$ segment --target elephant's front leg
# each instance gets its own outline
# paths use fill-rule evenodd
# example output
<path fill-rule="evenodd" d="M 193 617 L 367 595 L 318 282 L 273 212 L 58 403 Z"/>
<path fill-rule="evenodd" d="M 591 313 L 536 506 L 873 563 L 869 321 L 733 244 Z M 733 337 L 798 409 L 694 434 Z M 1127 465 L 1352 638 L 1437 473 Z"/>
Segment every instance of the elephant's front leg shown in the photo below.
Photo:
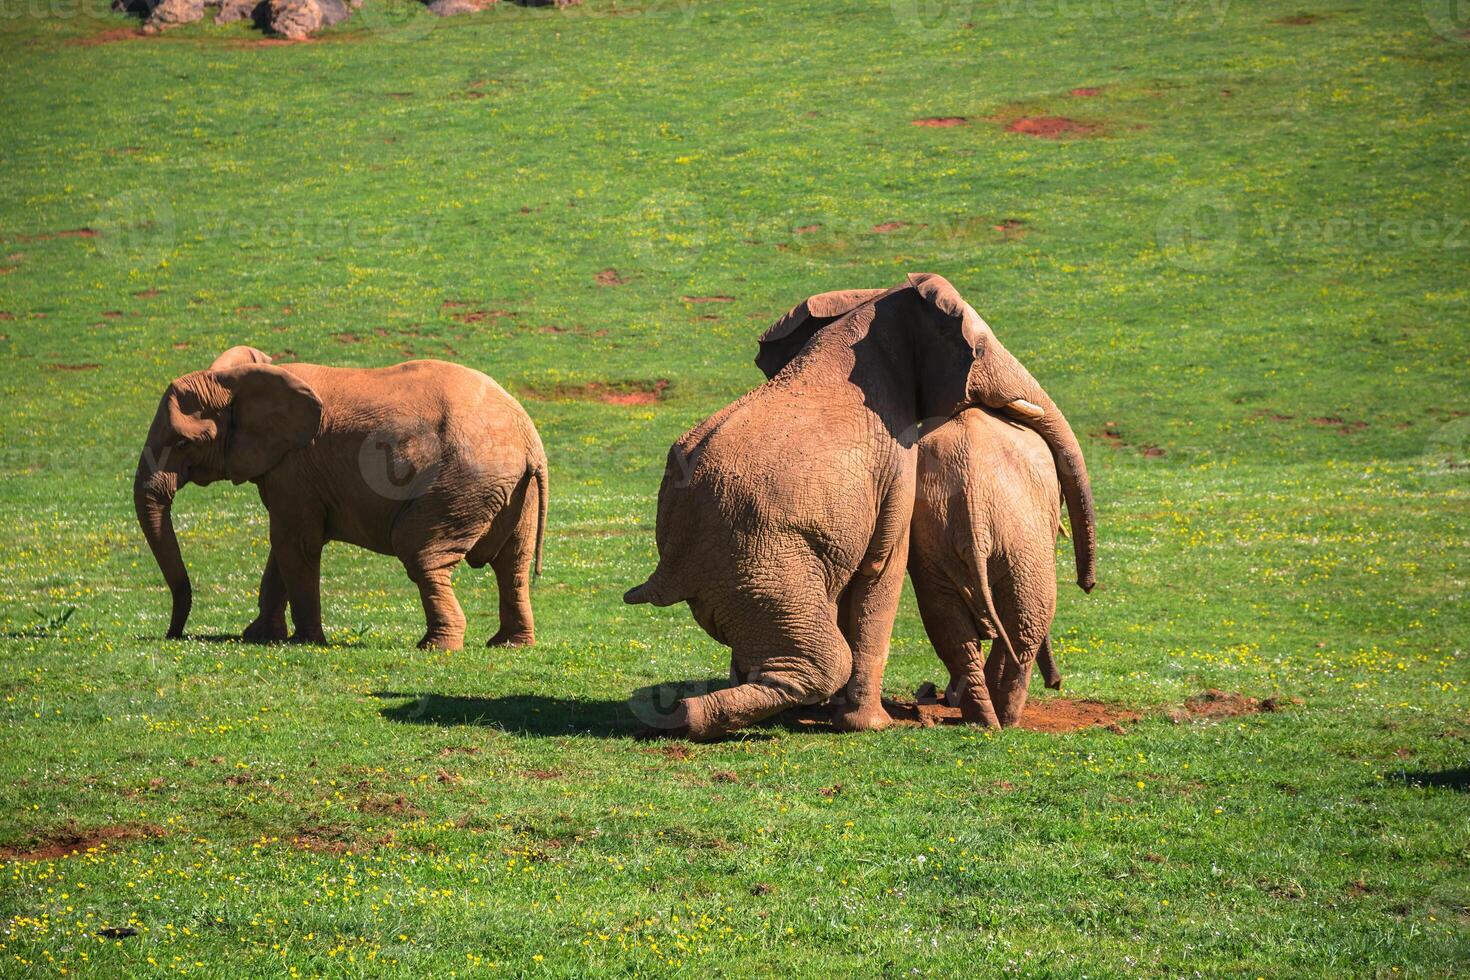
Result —
<path fill-rule="evenodd" d="M 852 671 L 845 688 L 834 697 L 832 704 L 833 727 L 846 731 L 877 730 L 888 726 L 893 721 L 881 704 L 882 683 L 907 562 L 908 536 L 906 529 L 876 575 L 860 569 L 841 598 L 839 612 L 842 631 L 852 649 Z"/>
<path fill-rule="evenodd" d="M 447 564 L 437 563 L 431 568 L 408 566 L 408 574 L 419 588 L 426 619 L 426 632 L 417 645 L 421 649 L 434 648 L 451 651 L 459 650 L 463 647 L 466 619 L 451 585 L 451 574 L 457 558 Z"/>
<path fill-rule="evenodd" d="M 281 642 L 287 639 L 288 633 L 286 618 L 287 595 L 284 581 L 272 551 L 267 561 L 260 585 L 258 605 L 259 610 L 257 618 L 245 628 L 241 638 L 246 642 L 255 643 Z"/>
<path fill-rule="evenodd" d="M 294 632 L 289 639 L 293 642 L 325 644 L 320 605 L 320 559 L 324 541 L 319 528 L 298 521 L 281 518 L 272 513 L 270 534 L 272 563 L 278 571 L 290 609 Z"/>

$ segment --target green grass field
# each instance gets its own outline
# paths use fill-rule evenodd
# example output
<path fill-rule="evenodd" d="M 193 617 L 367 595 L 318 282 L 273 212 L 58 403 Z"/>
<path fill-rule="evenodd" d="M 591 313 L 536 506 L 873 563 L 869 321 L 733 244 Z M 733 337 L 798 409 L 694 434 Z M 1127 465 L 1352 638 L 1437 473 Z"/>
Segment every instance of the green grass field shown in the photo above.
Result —
<path fill-rule="evenodd" d="M 133 24 L 96 0 L 0 1 L 0 393 L 0 790 L 0 972 L 10 975 L 400 976 L 655 974 L 1450 976 L 1470 971 L 1470 670 L 1466 659 L 1470 524 L 1470 27 L 1445 3 L 1158 0 L 588 4 L 563 12 L 506 7 L 438 22 L 403 0 L 378 0 L 312 44 L 262 46 L 252 28 L 193 25 L 158 38 L 82 43 Z M 895 283 L 910 269 L 947 275 L 1065 408 L 1087 447 L 1101 518 L 1100 588 L 1089 597 L 1071 587 L 1066 544 L 1055 637 L 1069 697 L 1097 699 L 1144 716 L 1121 733 L 900 728 L 864 736 L 771 726 L 710 746 L 643 739 L 628 696 L 660 682 L 722 678 L 728 657 L 681 608 L 623 607 L 619 595 L 652 569 L 654 500 L 668 444 L 685 428 L 757 384 L 755 336 L 811 292 Z M 186 487 L 174 511 L 197 591 L 189 641 L 164 642 L 169 599 L 132 515 L 130 476 L 165 384 L 240 342 L 303 361 L 365 366 L 435 356 L 482 368 L 522 398 L 551 454 L 551 521 L 534 650 L 485 651 L 496 604 L 489 570 L 456 575 L 472 645 L 452 655 L 415 651 L 423 622 L 416 592 L 394 560 L 336 545 L 323 562 L 328 649 L 239 645 L 266 553 L 265 514 L 251 487 Z M 885 686 L 896 697 L 943 673 L 906 595 Z M 1284 711 L 1175 723 L 1169 712 L 1204 689 L 1301 700 Z M 650 389 L 668 381 L 655 405 L 571 397 L 590 384 Z M 1054 140 L 1006 130 L 1021 117 L 1073 119 L 1078 131 Z"/>

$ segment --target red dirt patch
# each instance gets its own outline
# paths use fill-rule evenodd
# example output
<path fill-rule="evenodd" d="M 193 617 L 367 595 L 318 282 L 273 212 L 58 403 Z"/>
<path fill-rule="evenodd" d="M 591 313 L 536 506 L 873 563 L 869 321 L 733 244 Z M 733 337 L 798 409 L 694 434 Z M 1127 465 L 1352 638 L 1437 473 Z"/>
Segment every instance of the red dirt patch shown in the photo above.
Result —
<path fill-rule="evenodd" d="M 889 221 L 872 226 L 872 231 L 876 233 L 884 234 L 899 230 L 907 226 L 907 222 L 897 221 Z"/>
<path fill-rule="evenodd" d="M 657 379 L 650 382 L 619 382 L 615 383 L 591 382 L 579 385 L 563 384 L 541 387 L 531 387 L 527 389 L 528 396 L 538 400 L 568 400 L 595 401 L 616 405 L 646 405 L 658 403 L 670 383 L 667 379 Z"/>
<path fill-rule="evenodd" d="M 11 321 L 15 319 L 15 315 L 8 311 L 0 310 L 0 321 Z"/>
<path fill-rule="evenodd" d="M 819 230 L 824 226 L 820 223 L 815 223 L 809 225 L 801 226 L 794 229 L 795 234 L 804 234 L 813 233 Z"/>
<path fill-rule="evenodd" d="M 959 116 L 937 116 L 920 118 L 912 120 L 913 125 L 922 127 L 945 128 L 968 125 L 968 118 Z"/>
<path fill-rule="evenodd" d="M 362 800 L 357 807 L 360 812 L 368 814 L 387 814 L 416 817 L 424 815 L 424 811 L 406 798 L 403 793 L 387 794 Z"/>
<path fill-rule="evenodd" d="M 625 284 L 626 280 L 622 278 L 616 269 L 612 268 L 606 268 L 595 275 L 595 282 L 600 286 L 619 286 Z"/>
<path fill-rule="evenodd" d="M 1094 727 L 1104 727 L 1117 732 L 1122 732 L 1122 723 L 1136 721 L 1141 717 L 1138 713 L 1110 706 L 1094 700 L 1055 698 L 1035 698 L 1028 702 L 1018 727 L 1026 730 L 1056 734 L 1071 732 Z M 884 706 L 898 725 L 929 727 L 944 724 L 962 724 L 960 709 L 946 704 L 925 704 L 912 701 L 885 701 Z"/>
<path fill-rule="evenodd" d="M 87 362 L 85 363 L 66 363 L 55 362 L 45 365 L 46 370 L 61 372 L 77 372 L 95 370 L 100 368 L 100 364 Z"/>
<path fill-rule="evenodd" d="M 708 296 L 681 296 L 682 301 L 693 304 L 714 303 L 730 303 L 735 301 L 735 297 L 724 295 L 710 295 Z"/>
<path fill-rule="evenodd" d="M 63 230 L 59 231 L 24 234 L 14 236 L 15 240 L 22 242 L 31 242 L 51 240 L 65 238 L 95 238 L 100 234 L 94 229 L 87 227 L 80 228 Z"/>
<path fill-rule="evenodd" d="M 66 43 L 70 46 L 89 47 L 131 40 L 140 40 L 146 37 L 138 28 L 134 27 L 108 29 L 102 32 L 84 37 L 71 39 Z"/>
<path fill-rule="evenodd" d="M 148 289 L 133 293 L 133 295 L 137 298 L 145 299 L 154 298 L 161 295 L 161 291 L 157 289 Z"/>
<path fill-rule="evenodd" d="M 725 770 L 714 772 L 711 776 L 712 781 L 722 783 L 736 784 L 740 781 L 736 772 Z"/>
<path fill-rule="evenodd" d="M 1317 417 L 1310 420 L 1313 425 L 1335 428 L 1340 434 L 1351 434 L 1368 428 L 1368 422 L 1361 420 L 1347 421 L 1337 416 L 1330 416 L 1326 417 Z"/>
<path fill-rule="evenodd" d="M 993 226 L 993 230 L 999 233 L 1007 240 L 1012 240 L 1024 237 L 1029 231 L 1024 220 L 1008 218 Z"/>
<path fill-rule="evenodd" d="M 512 311 L 497 309 L 493 310 L 477 310 L 452 316 L 451 319 L 466 324 L 480 323 L 490 319 L 509 318 L 517 315 Z"/>
<path fill-rule="evenodd" d="M 1287 706 L 1302 704 L 1302 699 L 1293 697 L 1287 698 L 1270 697 L 1262 700 L 1240 694 L 1221 691 L 1217 689 L 1209 689 L 1185 699 L 1182 707 L 1169 712 L 1169 717 L 1177 724 L 1201 718 L 1214 719 L 1280 711 Z"/>
<path fill-rule="evenodd" d="M 1011 122 L 1005 127 L 1008 132 L 1018 133 L 1044 139 L 1060 139 L 1066 137 L 1082 137 L 1094 135 L 1100 132 L 1101 128 L 1098 124 L 1080 121 L 1058 116 L 1047 116 L 1043 117 L 1022 117 Z"/>
<path fill-rule="evenodd" d="M 166 830 L 155 825 L 106 825 L 86 831 L 80 831 L 73 826 L 49 835 L 34 845 L 26 848 L 12 847 L 0 849 L 0 861 L 34 861 L 53 860 L 107 846 L 109 842 L 119 842 L 162 837 L 166 836 Z"/>
<path fill-rule="evenodd" d="M 661 754 L 670 759 L 676 761 L 685 761 L 692 757 L 693 753 L 688 747 L 681 745 L 670 745 L 660 747 L 657 751 Z"/>
<path fill-rule="evenodd" d="M 1074 97 L 1094 97 L 1100 94 L 1101 89 L 1094 87 L 1078 87 L 1070 90 L 1068 94 Z"/>
<path fill-rule="evenodd" d="M 1290 26 L 1304 26 L 1313 24 L 1318 22 L 1322 19 L 1320 15 L 1307 13 L 1301 13 L 1276 19 L 1271 23 Z"/>
<path fill-rule="evenodd" d="M 340 344 L 355 344 L 360 342 L 362 338 L 354 333 L 347 332 L 344 332 L 333 335 L 335 340 Z"/>

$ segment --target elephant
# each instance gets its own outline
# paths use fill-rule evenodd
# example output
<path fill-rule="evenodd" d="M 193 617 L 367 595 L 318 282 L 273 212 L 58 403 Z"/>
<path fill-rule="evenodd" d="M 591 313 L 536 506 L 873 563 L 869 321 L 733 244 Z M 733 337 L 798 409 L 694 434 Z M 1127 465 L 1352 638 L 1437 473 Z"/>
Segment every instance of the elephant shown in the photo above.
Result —
<path fill-rule="evenodd" d="M 172 595 L 168 638 L 181 638 L 192 604 L 192 588 L 174 530 L 170 508 L 178 488 L 189 482 L 204 485 L 223 479 L 254 483 L 269 515 L 270 552 L 259 590 L 258 615 L 243 632 L 247 642 L 288 640 L 285 613 L 289 602 L 296 642 L 325 643 L 320 608 L 320 554 L 327 541 L 341 541 L 398 558 L 419 590 L 428 625 L 419 647 L 462 648 L 466 622 L 451 585 L 451 572 L 463 558 L 473 567 L 493 566 L 499 594 L 499 627 L 488 645 L 531 645 L 535 637 L 530 595 L 531 573 L 540 574 L 548 504 L 546 455 L 536 428 L 519 403 L 489 377 L 465 366 L 434 360 L 417 360 L 377 369 L 340 368 L 301 363 L 277 364 L 253 347 L 226 350 L 208 369 L 183 375 L 169 384 L 153 418 L 134 478 L 134 505 L 141 528 Z"/>
<path fill-rule="evenodd" d="M 1059 690 L 1062 684 L 1048 638 L 1056 601 L 1054 558 L 1061 494 L 1057 461 L 1081 474 L 1082 506 L 1068 506 L 1075 536 L 1078 583 L 1089 592 L 1095 582 L 1095 523 L 1084 457 L 1056 456 L 1041 435 L 984 407 L 971 407 L 951 419 L 926 420 L 918 445 L 916 497 L 910 530 L 909 571 L 927 633 L 951 677 L 946 698 L 960 707 L 964 720 L 992 727 L 1016 725 L 1024 708 L 1032 665 L 1040 663 L 1047 686 Z M 818 332 L 837 319 L 829 293 L 800 303 L 761 339 L 756 364 L 769 379 L 781 371 Z M 1001 652 L 984 660 L 979 640 L 999 639 Z"/>
<path fill-rule="evenodd" d="M 970 405 L 984 405 L 1016 416 L 1037 430 L 1058 457 L 1081 460 L 1079 442 L 1050 398 L 945 278 L 916 272 L 895 288 L 821 294 L 798 306 L 762 338 L 771 343 L 802 330 L 812 317 L 827 321 L 821 331 L 767 382 L 685 433 L 671 448 L 659 493 L 656 526 L 658 566 L 646 582 L 628 591 L 625 602 L 667 606 L 684 600 L 701 628 L 732 651 L 733 686 L 678 702 L 667 720 L 670 728 L 697 740 L 713 739 L 793 706 L 833 700 L 833 726 L 846 731 L 877 730 L 892 722 L 881 704 L 882 675 L 906 565 L 920 421 L 950 417 Z M 1075 467 L 1062 476 L 1069 495 L 1091 531 L 1091 495 L 1085 471 Z"/>
<path fill-rule="evenodd" d="M 1051 453 L 1037 433 L 982 408 L 969 408 L 921 437 L 908 567 L 923 624 L 950 677 L 946 700 L 958 706 L 965 721 L 995 728 L 1017 725 L 1025 707 L 1033 664 L 1041 664 L 1048 688 L 1062 686 L 1048 638 L 1056 606 L 1055 550 L 1060 521 L 1060 485 Z M 981 639 L 994 640 L 988 659 L 982 654 Z"/>

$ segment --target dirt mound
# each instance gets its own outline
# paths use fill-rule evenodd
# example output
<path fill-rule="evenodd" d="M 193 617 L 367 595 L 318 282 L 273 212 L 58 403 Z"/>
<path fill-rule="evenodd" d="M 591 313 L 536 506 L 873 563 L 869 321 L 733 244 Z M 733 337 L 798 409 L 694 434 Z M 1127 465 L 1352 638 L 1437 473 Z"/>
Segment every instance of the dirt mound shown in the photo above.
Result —
<path fill-rule="evenodd" d="M 1102 131 L 1099 125 L 1058 116 L 1044 116 L 1040 117 L 1021 117 L 1011 122 L 1005 127 L 1008 132 L 1023 134 L 1045 139 L 1060 139 L 1066 137 L 1082 137 L 1094 135 Z"/>
<path fill-rule="evenodd" d="M 1018 727 L 1026 730 L 1057 734 L 1077 731 L 1101 726 L 1121 733 L 1121 723 L 1138 721 L 1140 714 L 1092 700 L 1076 700 L 1064 698 L 1038 698 L 1029 700 Z M 897 725 L 930 727 L 945 724 L 963 724 L 959 708 L 940 703 L 930 704 L 911 701 L 885 700 L 884 705 Z"/>
<path fill-rule="evenodd" d="M 873 226 L 871 231 L 881 234 L 887 234 L 907 227 L 908 223 L 901 221 L 887 221 Z"/>
<path fill-rule="evenodd" d="M 74 825 L 45 837 L 30 847 L 0 848 L 0 861 L 33 861 L 54 860 L 105 846 L 110 842 L 121 842 L 166 836 L 166 830 L 155 825 L 106 825 L 81 832 Z"/>
<path fill-rule="evenodd" d="M 651 381 L 605 382 L 590 382 L 579 385 L 561 384 L 541 387 L 531 386 L 526 389 L 527 396 L 536 400 L 557 401 L 575 400 L 580 401 L 594 401 L 616 405 L 648 405 L 657 403 L 670 383 L 667 379 L 656 379 Z"/>
<path fill-rule="evenodd" d="M 945 128 L 965 125 L 969 122 L 967 117 L 955 116 L 937 116 L 920 118 L 912 120 L 913 125 L 922 127 Z"/>
<path fill-rule="evenodd" d="M 625 284 L 626 280 L 622 278 L 616 269 L 611 267 L 599 271 L 595 276 L 595 282 L 601 286 L 619 286 Z"/>
<path fill-rule="evenodd" d="M 1202 718 L 1214 719 L 1280 711 L 1289 705 L 1300 705 L 1303 699 L 1293 697 L 1289 698 L 1270 697 L 1262 700 L 1240 694 L 1221 691 L 1217 689 L 1209 689 L 1198 694 L 1186 698 L 1181 708 L 1170 711 L 1169 716 L 1176 724 Z"/>
<path fill-rule="evenodd" d="M 1076 97 L 1094 97 L 1100 94 L 1101 89 L 1094 87 L 1078 87 L 1070 90 L 1069 95 Z"/>

